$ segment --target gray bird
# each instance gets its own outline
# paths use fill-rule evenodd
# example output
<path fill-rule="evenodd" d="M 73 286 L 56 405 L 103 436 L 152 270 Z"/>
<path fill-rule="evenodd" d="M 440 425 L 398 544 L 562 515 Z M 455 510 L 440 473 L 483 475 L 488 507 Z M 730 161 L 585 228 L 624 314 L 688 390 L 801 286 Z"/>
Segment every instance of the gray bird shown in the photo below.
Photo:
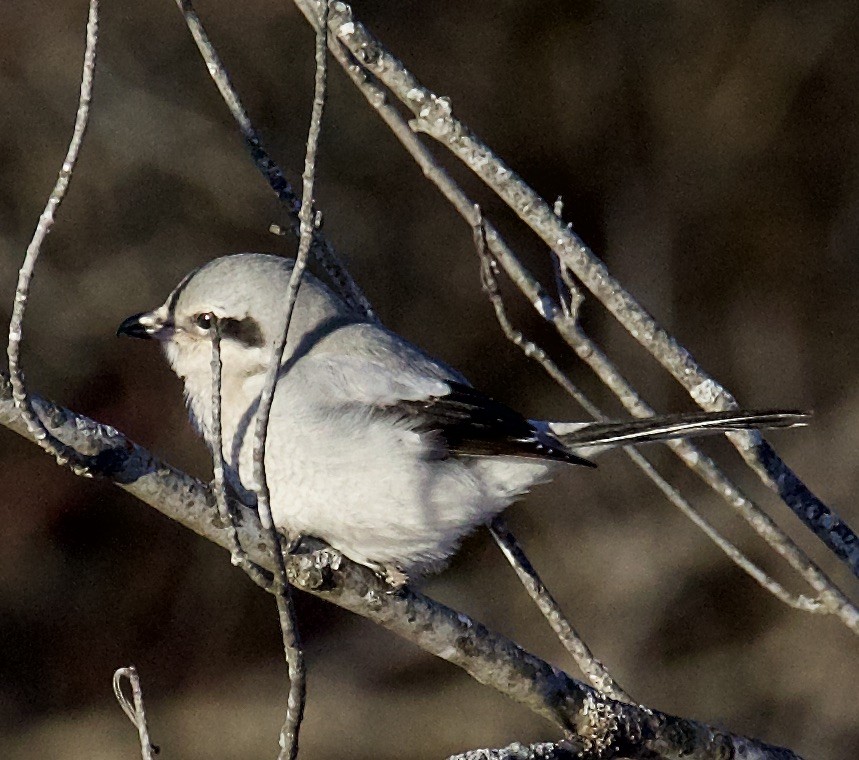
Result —
<path fill-rule="evenodd" d="M 323 283 L 306 272 L 300 286 L 270 415 L 265 461 L 274 523 L 286 531 L 321 538 L 350 558 L 393 577 L 414 576 L 439 569 L 473 529 L 491 520 L 520 496 L 569 465 L 591 465 L 587 457 L 609 447 L 758 427 L 786 427 L 804 423 L 805 415 L 792 411 L 697 413 L 611 423 L 561 423 L 530 420 L 472 387 L 458 371 L 435 359 L 385 327 L 354 312 Z M 117 334 L 159 340 L 173 370 L 183 381 L 191 419 L 211 450 L 216 446 L 212 432 L 212 342 L 216 329 L 221 337 L 222 375 L 222 447 L 227 478 L 240 495 L 254 493 L 252 453 L 256 411 L 282 320 L 293 261 L 278 256 L 248 253 L 221 257 L 186 276 L 158 309 L 128 317 Z"/>

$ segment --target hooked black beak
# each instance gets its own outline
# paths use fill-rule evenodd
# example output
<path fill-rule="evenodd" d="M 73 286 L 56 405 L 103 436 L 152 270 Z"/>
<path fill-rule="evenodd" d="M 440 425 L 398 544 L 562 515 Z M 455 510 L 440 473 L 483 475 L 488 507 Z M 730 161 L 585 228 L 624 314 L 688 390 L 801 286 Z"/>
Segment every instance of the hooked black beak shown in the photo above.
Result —
<path fill-rule="evenodd" d="M 153 335 L 151 327 L 148 329 L 139 319 L 146 314 L 145 312 L 130 316 L 123 321 L 117 329 L 117 336 L 124 335 L 130 337 L 144 339 L 153 339 Z"/>

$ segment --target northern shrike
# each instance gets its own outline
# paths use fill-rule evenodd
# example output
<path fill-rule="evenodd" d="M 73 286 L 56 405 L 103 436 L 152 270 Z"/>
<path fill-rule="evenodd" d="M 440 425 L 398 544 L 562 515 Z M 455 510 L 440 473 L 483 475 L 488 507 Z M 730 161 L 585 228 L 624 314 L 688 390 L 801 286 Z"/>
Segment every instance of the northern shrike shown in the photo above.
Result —
<path fill-rule="evenodd" d="M 803 422 L 804 416 L 793 412 L 698 413 L 613 423 L 560 423 L 530 420 L 472 387 L 460 372 L 435 359 L 380 324 L 354 312 L 324 284 L 306 272 L 300 286 L 270 415 L 265 461 L 274 522 L 280 529 L 319 537 L 355 561 L 371 567 L 413 576 L 439 568 L 471 530 L 489 521 L 535 485 L 548 480 L 567 464 L 590 465 L 587 457 L 607 447 L 748 428 L 789 426 Z M 256 411 L 283 314 L 293 261 L 273 255 L 241 254 L 221 257 L 186 276 L 158 309 L 129 317 L 119 327 L 118 334 L 159 340 L 174 371 L 183 380 L 192 422 L 212 449 L 212 342 L 216 329 L 221 338 L 222 378 L 222 447 L 227 478 L 240 495 L 253 493 L 253 444 Z"/>

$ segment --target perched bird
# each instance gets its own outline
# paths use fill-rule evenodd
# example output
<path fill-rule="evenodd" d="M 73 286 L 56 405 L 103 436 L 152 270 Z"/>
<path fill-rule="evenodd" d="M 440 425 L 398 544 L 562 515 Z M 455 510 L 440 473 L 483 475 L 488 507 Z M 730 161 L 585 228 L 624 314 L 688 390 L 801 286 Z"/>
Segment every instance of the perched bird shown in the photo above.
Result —
<path fill-rule="evenodd" d="M 591 465 L 586 457 L 607 447 L 759 427 L 784 427 L 803 423 L 804 415 L 794 412 L 741 412 L 688 414 L 612 423 L 560 423 L 530 420 L 472 387 L 458 371 L 435 359 L 384 326 L 353 311 L 323 283 L 306 272 L 301 283 L 273 399 L 268 431 L 265 462 L 275 525 L 290 532 L 319 537 L 355 561 L 397 577 L 418 575 L 440 568 L 471 530 L 489 521 L 536 484 L 547 481 L 566 465 Z M 281 328 L 292 261 L 278 256 L 248 253 L 221 257 L 187 275 L 159 308 L 127 318 L 117 334 L 159 340 L 173 370 L 184 381 L 185 395 L 193 423 L 213 451 L 212 337 L 220 335 L 222 366 L 221 402 L 222 448 L 228 481 L 240 495 L 252 495 L 255 418 L 266 373 Z"/>

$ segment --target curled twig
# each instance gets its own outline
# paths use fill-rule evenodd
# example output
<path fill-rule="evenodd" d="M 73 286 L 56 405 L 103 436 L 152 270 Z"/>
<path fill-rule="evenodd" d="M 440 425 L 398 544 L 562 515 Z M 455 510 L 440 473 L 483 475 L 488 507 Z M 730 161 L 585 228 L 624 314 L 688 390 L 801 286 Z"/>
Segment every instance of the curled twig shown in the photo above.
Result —
<path fill-rule="evenodd" d="M 140 680 L 136 670 L 133 666 L 117 669 L 113 676 L 113 690 L 120 707 L 138 731 L 142 760 L 153 760 L 153 756 L 159 754 L 160 748 L 150 741 Z M 122 690 L 122 679 L 127 679 L 131 685 L 132 693 L 131 703 Z"/>

